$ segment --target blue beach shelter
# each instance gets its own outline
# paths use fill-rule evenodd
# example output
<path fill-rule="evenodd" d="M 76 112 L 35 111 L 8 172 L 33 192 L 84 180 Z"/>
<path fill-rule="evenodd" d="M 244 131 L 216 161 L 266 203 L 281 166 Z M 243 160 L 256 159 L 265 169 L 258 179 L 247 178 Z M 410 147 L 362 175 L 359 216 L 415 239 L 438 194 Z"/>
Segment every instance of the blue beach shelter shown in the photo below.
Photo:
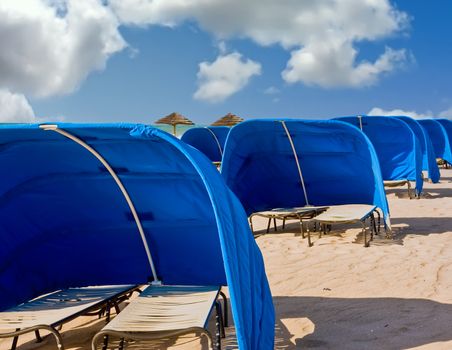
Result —
<path fill-rule="evenodd" d="M 444 123 L 439 122 L 439 119 L 425 119 L 423 120 L 419 120 L 419 122 L 425 129 L 428 133 L 432 142 L 435 154 L 436 157 L 444 160 L 452 164 L 452 150 L 451 141 L 452 143 L 451 135 L 447 131 L 443 124 Z"/>
<path fill-rule="evenodd" d="M 181 140 L 190 145 L 194 147 L 203 153 L 213 162 L 221 162 L 225 142 L 230 129 L 229 127 L 223 126 L 211 126 L 209 127 L 198 127 L 192 128 L 188 130 L 182 135 Z"/>
<path fill-rule="evenodd" d="M 291 144 L 287 132 L 291 135 L 300 166 L 306 190 L 306 196 L 310 205 L 371 204 L 378 206 L 383 211 L 386 223 L 390 228 L 389 211 L 377 156 L 372 145 L 364 134 L 354 127 L 346 123 L 330 120 L 324 121 L 312 120 L 279 119 L 246 121 L 231 129 L 225 147 L 221 171 L 226 183 L 241 201 L 248 215 L 257 212 L 275 208 L 300 207 L 306 205 L 306 200 Z"/>
<path fill-rule="evenodd" d="M 433 183 L 437 183 L 440 178 L 440 174 L 438 166 L 436 160 L 436 158 L 432 143 L 428 134 L 426 130 L 414 119 L 407 116 L 396 116 L 396 118 L 402 120 L 409 125 L 411 129 L 414 133 L 418 139 L 420 143 L 421 150 L 423 157 L 422 169 L 427 171 L 429 177 Z"/>
<path fill-rule="evenodd" d="M 261 254 L 250 231 L 245 213 L 240 203 L 224 183 L 219 173 L 201 153 L 163 131 L 142 125 L 109 125 L 58 124 L 54 125 L 9 125 L 0 127 L 0 161 L 2 165 L 0 190 L 0 311 L 51 291 L 73 287 L 116 284 L 144 284 L 157 279 L 168 285 L 228 285 L 239 349 L 273 349 L 274 329 L 274 310 Z M 142 241 L 147 242 L 154 267 L 150 269 L 149 258 Z M 121 183 L 127 195 L 119 188 Z"/>
<path fill-rule="evenodd" d="M 450 156 L 452 153 L 452 121 L 447 119 L 437 119 L 438 123 L 440 123 L 446 132 L 447 136 L 448 144 L 449 145 L 448 149 L 449 151 L 447 155 L 444 159 L 450 164 L 452 164 L 452 157 Z"/>
<path fill-rule="evenodd" d="M 423 188 L 422 169 L 422 155 L 420 142 L 410 127 L 406 122 L 394 117 L 386 116 L 351 116 L 349 117 L 341 117 L 336 119 L 349 123 L 361 129 L 371 141 L 377 153 L 382 173 L 383 180 L 404 180 L 415 181 L 417 194 L 421 193 Z"/>

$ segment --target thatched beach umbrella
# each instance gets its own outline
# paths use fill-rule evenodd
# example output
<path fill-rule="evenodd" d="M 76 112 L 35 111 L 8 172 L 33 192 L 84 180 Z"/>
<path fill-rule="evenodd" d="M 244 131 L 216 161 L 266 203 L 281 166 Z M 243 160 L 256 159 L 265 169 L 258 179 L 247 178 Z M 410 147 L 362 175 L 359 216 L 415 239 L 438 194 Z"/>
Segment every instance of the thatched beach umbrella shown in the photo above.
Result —
<path fill-rule="evenodd" d="M 176 137 L 176 125 L 180 124 L 183 125 L 195 125 L 192 121 L 187 118 L 176 112 L 174 112 L 160 119 L 155 122 L 157 124 L 165 124 L 172 125 L 173 127 L 173 133 Z"/>
<path fill-rule="evenodd" d="M 222 117 L 210 125 L 215 126 L 233 126 L 243 121 L 244 121 L 244 119 L 234 114 L 230 113 L 229 113 Z"/>

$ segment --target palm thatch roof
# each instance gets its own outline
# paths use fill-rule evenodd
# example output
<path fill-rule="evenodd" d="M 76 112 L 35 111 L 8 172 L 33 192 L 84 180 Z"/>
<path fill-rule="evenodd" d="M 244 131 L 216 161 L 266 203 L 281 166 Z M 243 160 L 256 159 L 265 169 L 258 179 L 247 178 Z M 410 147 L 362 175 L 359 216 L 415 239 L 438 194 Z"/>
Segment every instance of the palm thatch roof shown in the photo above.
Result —
<path fill-rule="evenodd" d="M 234 114 L 230 113 L 229 113 L 222 117 L 210 125 L 215 126 L 233 126 L 243 121 L 244 121 L 244 119 Z"/>
<path fill-rule="evenodd" d="M 190 120 L 182 115 L 176 112 L 174 112 L 162 118 L 158 119 L 155 123 L 156 124 L 165 124 L 172 125 L 173 127 L 173 134 L 176 135 L 176 125 L 181 125 L 179 124 L 186 125 L 194 125 L 194 123 Z"/>

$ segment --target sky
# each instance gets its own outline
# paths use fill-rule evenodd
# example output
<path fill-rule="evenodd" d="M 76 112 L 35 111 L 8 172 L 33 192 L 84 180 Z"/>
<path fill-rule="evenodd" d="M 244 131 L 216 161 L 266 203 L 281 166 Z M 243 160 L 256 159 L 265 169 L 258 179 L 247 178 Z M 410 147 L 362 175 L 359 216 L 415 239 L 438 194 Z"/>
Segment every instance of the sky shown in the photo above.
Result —
<path fill-rule="evenodd" d="M 34 122 L 55 121 L 78 122 L 136 122 L 149 124 L 175 110 L 199 124 L 209 124 L 230 111 L 246 119 L 274 117 L 320 119 L 359 114 L 390 115 L 409 115 L 417 118 L 434 117 L 452 118 L 452 1 L 440 0 L 423 1 L 419 0 L 179 0 L 0 0 L 0 122 Z"/>

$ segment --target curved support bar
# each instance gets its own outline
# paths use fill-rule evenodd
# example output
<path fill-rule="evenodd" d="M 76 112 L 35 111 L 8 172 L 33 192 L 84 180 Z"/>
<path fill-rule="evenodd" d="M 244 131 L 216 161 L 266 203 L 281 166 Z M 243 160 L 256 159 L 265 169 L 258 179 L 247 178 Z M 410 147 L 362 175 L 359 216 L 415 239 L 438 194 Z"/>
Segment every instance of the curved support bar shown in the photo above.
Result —
<path fill-rule="evenodd" d="M 57 125 L 41 125 L 42 130 L 53 131 L 73 141 L 78 144 L 84 148 L 97 158 L 107 170 L 110 174 L 116 183 L 123 195 L 131 211 L 135 221 L 144 246 L 146 253 L 150 266 L 152 273 L 154 283 L 160 283 L 159 279 L 158 279 L 155 267 L 146 237 L 145 236 L 143 228 L 134 205 L 125 187 L 120 179 L 106 160 L 102 156 L 102 155 L 84 141 L 77 137 L 64 130 L 59 129 Z"/>
<path fill-rule="evenodd" d="M 46 330 L 52 334 L 55 338 L 56 342 L 56 344 L 59 350 L 64 350 L 63 341 L 61 334 L 53 327 L 46 325 L 42 324 L 44 325 L 38 325 L 20 330 L 14 331 L 15 332 L 4 333 L 0 334 L 0 338 L 7 338 L 19 336 L 27 333 L 34 332 L 40 330 Z"/>

